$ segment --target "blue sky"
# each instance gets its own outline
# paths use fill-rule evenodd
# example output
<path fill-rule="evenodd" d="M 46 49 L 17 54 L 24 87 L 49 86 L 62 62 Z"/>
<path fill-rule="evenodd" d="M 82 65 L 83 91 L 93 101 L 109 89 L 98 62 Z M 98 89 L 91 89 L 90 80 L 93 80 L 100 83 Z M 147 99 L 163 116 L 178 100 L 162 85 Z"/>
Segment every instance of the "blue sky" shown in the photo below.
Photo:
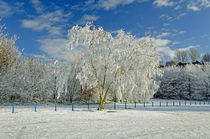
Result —
<path fill-rule="evenodd" d="M 163 55 L 165 61 L 174 58 L 174 51 L 178 49 L 185 50 L 189 50 L 189 48 L 197 48 L 202 54 L 210 52 L 210 0 L 85 0 L 22 0 L 0 0 L 0 10 L 1 24 L 5 24 L 10 36 L 17 35 L 19 39 L 16 41 L 17 46 L 21 51 L 24 47 L 24 53 L 31 55 L 44 55 L 51 56 L 57 59 L 65 59 L 69 57 L 66 54 L 66 44 L 68 29 L 77 24 L 82 25 L 91 20 L 96 26 L 102 26 L 107 31 L 113 31 L 123 29 L 139 38 L 150 36 L 153 38 L 154 44 L 158 47 L 158 51 Z"/>

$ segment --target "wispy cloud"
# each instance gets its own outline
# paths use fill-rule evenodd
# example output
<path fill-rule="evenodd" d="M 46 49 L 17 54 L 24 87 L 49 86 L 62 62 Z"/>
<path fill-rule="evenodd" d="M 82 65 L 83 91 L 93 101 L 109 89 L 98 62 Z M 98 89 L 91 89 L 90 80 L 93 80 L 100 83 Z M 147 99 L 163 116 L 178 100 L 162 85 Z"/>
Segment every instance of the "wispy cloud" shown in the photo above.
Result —
<path fill-rule="evenodd" d="M 38 40 L 38 41 L 41 45 L 40 49 L 43 51 L 49 56 L 59 60 L 67 60 L 68 58 L 67 54 L 68 55 L 67 51 L 68 52 L 66 45 L 67 44 L 67 40 L 62 38 L 53 39 L 49 38 L 42 40 Z"/>
<path fill-rule="evenodd" d="M 170 0 L 156 0 L 152 3 L 158 7 L 170 7 L 175 5 L 175 2 L 174 2 Z"/>
<path fill-rule="evenodd" d="M 163 14 L 159 16 L 160 19 L 164 19 L 168 21 L 172 21 L 173 19 L 174 18 L 165 14 Z"/>
<path fill-rule="evenodd" d="M 1 0 L 0 1 L 0 16 L 3 17 L 12 15 L 13 11 L 12 13 L 12 8 L 5 2 Z"/>
<path fill-rule="evenodd" d="M 8 5 L 8 3 L 4 2 L 6 1 L 0 0 L 0 17 L 6 17 L 14 15 L 12 14 L 23 12 L 22 8 L 24 5 L 24 3 L 19 2 L 15 2 L 11 4 L 13 5 Z"/>
<path fill-rule="evenodd" d="M 30 0 L 31 4 L 32 2 L 32 7 L 34 8 L 37 13 L 37 15 L 29 15 L 29 19 L 24 19 L 21 21 L 22 25 L 23 28 L 27 28 L 38 32 L 44 32 L 45 30 L 45 34 L 41 35 L 42 39 L 37 40 L 40 44 L 40 49 L 47 54 L 47 55 L 60 60 L 65 60 L 66 58 L 66 51 L 67 53 L 66 44 L 66 28 L 65 28 L 68 23 L 68 22 L 72 17 L 72 12 L 64 13 L 63 9 L 57 6 L 55 7 L 50 7 L 55 10 L 52 12 L 48 10 L 47 12 L 45 7 L 46 6 L 41 3 L 41 1 L 37 0 Z"/>
<path fill-rule="evenodd" d="M 60 10 L 55 10 L 57 11 L 44 13 L 38 16 L 36 16 L 31 19 L 26 19 L 22 20 L 22 27 L 27 28 L 29 28 L 35 31 L 42 31 L 46 30 L 49 34 L 49 35 L 56 36 L 61 36 L 63 32 L 63 25 L 60 23 L 67 23 L 68 20 L 72 13 L 71 12 L 66 14 L 62 13 L 64 12 Z"/>
<path fill-rule="evenodd" d="M 200 9 L 195 3 L 191 3 L 187 5 L 187 9 L 190 10 L 195 11 L 199 11 Z"/>
<path fill-rule="evenodd" d="M 190 45 L 190 46 L 183 48 L 175 49 L 177 50 L 184 51 L 188 51 L 192 48 L 195 48 L 199 46 L 194 46 Z"/>
<path fill-rule="evenodd" d="M 42 3 L 38 0 L 30 0 L 30 1 L 33 5 L 34 9 L 39 13 L 41 13 L 43 11 L 43 7 Z"/>
<path fill-rule="evenodd" d="M 172 34 L 169 32 L 165 32 L 161 33 L 161 34 L 156 37 L 158 38 L 162 38 L 170 36 Z"/>
<path fill-rule="evenodd" d="M 96 21 L 99 17 L 100 16 L 92 15 L 85 14 L 85 16 L 84 14 L 80 20 L 76 22 L 77 24 L 84 25 L 88 22 L 92 22 Z"/>
<path fill-rule="evenodd" d="M 188 10 L 197 11 L 201 10 L 203 8 L 209 8 L 210 6 L 210 1 L 208 0 L 194 0 L 196 1 L 191 1 L 187 4 L 187 8 Z"/>
<path fill-rule="evenodd" d="M 174 10 L 178 10 L 182 8 L 180 7 L 182 6 L 178 5 L 174 8 Z"/>
<path fill-rule="evenodd" d="M 72 9 L 82 10 L 84 11 L 92 9 L 103 9 L 109 11 L 107 10 L 112 10 L 118 7 L 119 6 L 123 6 L 131 4 L 137 2 L 135 3 L 140 3 L 150 1 L 148 0 L 87 0 L 89 1 L 85 1 L 84 3 L 81 3 L 77 5 L 72 6 Z"/>
<path fill-rule="evenodd" d="M 136 0 L 101 0 L 98 2 L 98 6 L 104 8 L 106 10 L 114 9 L 115 8 L 120 5 L 127 5 L 132 3 Z"/>
<path fill-rule="evenodd" d="M 182 13 L 180 14 L 175 18 L 179 20 L 181 18 L 187 15 L 187 13 Z"/>

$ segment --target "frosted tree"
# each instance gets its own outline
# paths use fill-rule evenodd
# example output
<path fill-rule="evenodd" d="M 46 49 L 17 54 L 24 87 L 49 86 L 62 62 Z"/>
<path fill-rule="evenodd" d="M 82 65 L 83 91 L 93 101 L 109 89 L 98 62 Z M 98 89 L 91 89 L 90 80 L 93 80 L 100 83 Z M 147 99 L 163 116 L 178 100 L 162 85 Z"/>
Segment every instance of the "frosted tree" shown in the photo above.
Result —
<path fill-rule="evenodd" d="M 201 100 L 206 99 L 206 94 L 208 93 L 209 73 L 209 69 L 208 65 L 197 65 L 189 64 L 183 67 L 175 67 L 177 66 L 166 67 L 164 70 L 164 74 L 163 74 L 160 87 L 158 91 L 154 96 L 154 97 L 158 98 L 177 99 L 184 99 Z"/>
<path fill-rule="evenodd" d="M 133 93 L 138 93 L 139 90 L 143 90 L 136 97 L 140 99 L 148 99 L 148 94 L 152 94 L 150 89 L 152 88 L 151 83 L 155 82 L 153 78 L 155 75 L 160 62 L 160 58 L 157 52 L 150 39 L 138 39 L 133 36 L 132 35 L 121 30 L 114 34 L 104 31 L 102 27 L 97 28 L 92 25 L 88 24 L 84 27 L 75 26 L 70 29 L 68 33 L 69 43 L 68 45 L 71 49 L 70 53 L 77 53 L 78 59 L 78 65 L 80 69 L 77 75 L 77 79 L 79 79 L 80 83 L 83 87 L 87 86 L 89 88 L 96 88 L 99 98 L 99 103 L 98 110 L 103 110 L 108 96 L 115 92 L 120 96 L 128 97 Z"/>
<path fill-rule="evenodd" d="M 178 62 L 180 62 L 185 63 L 187 60 L 187 52 L 180 50 L 176 50 L 175 53 L 175 57 Z"/>
<path fill-rule="evenodd" d="M 189 56 L 192 62 L 195 62 L 200 56 L 200 54 L 198 50 L 194 48 L 191 48 L 189 51 Z"/>
<path fill-rule="evenodd" d="M 21 55 L 21 54 L 17 49 L 15 46 L 16 37 L 10 38 L 9 39 L 6 33 L 5 34 L 3 28 L 1 25 L 0 30 L 0 101 L 8 101 L 14 98 L 11 96 L 10 98 L 9 94 L 12 93 L 13 93 L 13 89 L 11 88 L 12 84 L 11 81 L 13 81 L 17 75 L 14 71 L 18 65 L 19 61 L 18 60 Z"/>
<path fill-rule="evenodd" d="M 204 54 L 202 57 L 202 61 L 206 63 L 206 62 L 210 62 L 210 54 L 208 53 Z"/>

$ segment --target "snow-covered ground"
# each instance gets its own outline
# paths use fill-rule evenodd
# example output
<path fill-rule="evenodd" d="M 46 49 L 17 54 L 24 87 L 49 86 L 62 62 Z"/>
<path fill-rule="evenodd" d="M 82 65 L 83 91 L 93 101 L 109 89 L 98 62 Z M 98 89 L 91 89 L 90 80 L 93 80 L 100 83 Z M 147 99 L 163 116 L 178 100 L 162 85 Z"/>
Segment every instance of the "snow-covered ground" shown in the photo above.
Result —
<path fill-rule="evenodd" d="M 171 111 L 162 111 L 158 109 L 149 111 L 149 107 L 145 110 L 141 107 L 137 105 L 137 109 L 118 110 L 115 112 L 110 112 L 107 110 L 100 112 L 93 108 L 89 111 L 85 108 L 75 108 L 75 111 L 71 111 L 71 106 L 58 106 L 56 113 L 53 107 L 46 106 L 46 107 L 37 106 L 37 112 L 34 112 L 33 106 L 16 106 L 15 113 L 11 113 L 11 106 L 0 106 L 0 138 L 4 139 L 11 138 L 31 139 L 32 138 L 51 138 L 49 139 L 58 138 L 97 138 L 95 139 L 104 138 L 180 138 L 210 138 L 210 111 L 179 111 L 178 107 L 170 109 Z M 207 106 L 198 106 L 203 108 L 210 110 Z M 192 109 L 197 107 L 191 107 Z"/>

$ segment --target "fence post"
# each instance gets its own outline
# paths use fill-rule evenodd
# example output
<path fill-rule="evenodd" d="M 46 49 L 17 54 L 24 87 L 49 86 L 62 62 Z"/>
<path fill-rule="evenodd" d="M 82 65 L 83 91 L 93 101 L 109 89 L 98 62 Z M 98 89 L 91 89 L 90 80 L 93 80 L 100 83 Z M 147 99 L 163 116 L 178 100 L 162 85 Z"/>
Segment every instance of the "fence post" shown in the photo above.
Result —
<path fill-rule="evenodd" d="M 134 108 L 136 108 L 136 103 L 135 101 Z"/>
<path fill-rule="evenodd" d="M 14 113 L 14 104 L 12 104 L 12 113 Z"/>
<path fill-rule="evenodd" d="M 88 103 L 88 111 L 90 108 L 90 103 Z"/>
<path fill-rule="evenodd" d="M 195 103 L 196 105 L 196 100 Z"/>
<path fill-rule="evenodd" d="M 201 101 L 200 100 L 199 105 L 201 105 Z"/>
<path fill-rule="evenodd" d="M 173 106 L 175 106 L 175 102 L 173 100 Z"/>
<path fill-rule="evenodd" d="M 181 106 L 181 102 L 179 100 L 179 106 Z"/>
<path fill-rule="evenodd" d="M 114 109 L 116 109 L 116 103 L 114 103 Z"/>
<path fill-rule="evenodd" d="M 166 106 L 168 107 L 168 102 L 166 102 Z"/>
<path fill-rule="evenodd" d="M 190 100 L 190 106 L 192 102 Z"/>
<path fill-rule="evenodd" d="M 146 107 L 146 103 L 144 101 L 144 107 Z"/>
<path fill-rule="evenodd" d="M 160 103 L 160 108 L 161 106 L 161 101 Z"/>
<path fill-rule="evenodd" d="M 186 106 L 186 102 L 185 100 L 185 104 Z"/>
<path fill-rule="evenodd" d="M 74 103 L 72 103 L 72 111 L 74 111 Z"/>
<path fill-rule="evenodd" d="M 152 107 L 154 107 L 154 102 L 152 102 Z"/>
<path fill-rule="evenodd" d="M 209 102 L 208 100 L 208 104 L 210 104 Z"/>
<path fill-rule="evenodd" d="M 127 102 L 125 102 L 125 109 L 127 109 Z"/>
<path fill-rule="evenodd" d="M 55 104 L 55 111 L 57 111 L 57 104 Z"/>
<path fill-rule="evenodd" d="M 205 102 L 204 100 L 204 104 L 205 106 Z"/>
<path fill-rule="evenodd" d="M 35 113 L 37 111 L 36 108 L 36 103 L 35 106 Z"/>

